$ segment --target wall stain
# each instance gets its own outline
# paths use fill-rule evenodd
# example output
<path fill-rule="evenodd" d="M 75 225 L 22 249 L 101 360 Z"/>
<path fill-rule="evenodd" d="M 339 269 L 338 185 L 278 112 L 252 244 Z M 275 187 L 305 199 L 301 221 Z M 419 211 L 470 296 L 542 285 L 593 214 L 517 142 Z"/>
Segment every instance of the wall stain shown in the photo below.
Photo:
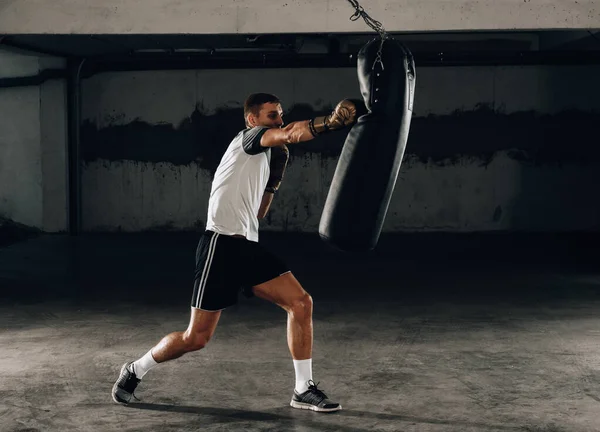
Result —
<path fill-rule="evenodd" d="M 449 115 L 433 115 L 413 118 L 405 157 L 415 157 L 422 162 L 440 165 L 453 165 L 465 156 L 477 158 L 483 166 L 488 165 L 497 151 L 507 151 L 509 156 L 519 161 L 540 165 L 574 162 L 581 164 L 590 163 L 600 158 L 600 147 L 597 142 L 597 126 L 600 122 L 600 112 L 589 112 L 577 110 L 564 111 L 556 114 L 541 114 L 531 111 L 506 114 L 482 104 L 472 111 L 457 111 Z M 88 163 L 102 158 L 109 161 L 128 160 L 143 162 L 170 162 L 176 165 L 186 165 L 195 162 L 213 174 L 228 144 L 244 126 L 242 108 L 221 108 L 208 115 L 200 105 L 177 126 L 170 124 L 151 124 L 138 120 L 122 125 L 113 125 L 98 129 L 94 122 L 87 120 L 82 123 L 81 134 L 83 160 Z M 347 133 L 332 133 L 311 141 L 290 146 L 291 159 L 307 154 L 318 154 L 326 158 L 338 158 Z M 297 104 L 284 114 L 285 123 L 330 113 L 332 106 L 317 111 L 307 104 Z"/>
<path fill-rule="evenodd" d="M 593 142 L 598 141 L 595 124 L 600 121 L 600 112 L 590 112 L 578 110 L 569 110 L 554 114 L 541 114 L 534 111 L 526 111 L 508 114 L 496 111 L 485 105 L 481 105 L 472 111 L 457 111 L 450 115 L 440 116 L 434 115 L 413 119 L 406 152 L 418 157 L 421 162 L 432 162 L 440 165 L 453 164 L 465 156 L 477 157 L 484 166 L 491 162 L 496 152 L 507 151 L 510 158 L 535 165 L 547 165 L 573 162 L 583 164 L 592 162 L 600 157 L 600 147 Z"/>

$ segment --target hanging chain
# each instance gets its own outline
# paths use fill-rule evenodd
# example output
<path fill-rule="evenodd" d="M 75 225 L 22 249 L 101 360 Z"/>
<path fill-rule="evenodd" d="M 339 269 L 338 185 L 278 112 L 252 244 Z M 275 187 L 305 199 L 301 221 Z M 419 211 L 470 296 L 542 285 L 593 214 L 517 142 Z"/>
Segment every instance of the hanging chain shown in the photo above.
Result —
<path fill-rule="evenodd" d="M 351 21 L 355 21 L 362 17 L 366 24 L 370 27 L 380 35 L 380 44 L 375 61 L 374 60 L 373 69 L 374 69 L 376 64 L 379 63 L 383 71 L 384 67 L 382 57 L 382 52 L 384 41 L 390 37 L 383 27 L 382 23 L 370 17 L 363 7 L 359 4 L 358 0 L 348 0 L 351 5 L 357 10 L 355 12 L 350 18 Z"/>
<path fill-rule="evenodd" d="M 382 39 L 386 39 L 389 37 L 382 24 L 382 23 L 370 17 L 364 9 L 357 0 L 348 0 L 352 6 L 357 10 L 350 18 L 351 21 L 355 21 L 362 17 L 368 26 L 374 30 L 379 33 Z"/>

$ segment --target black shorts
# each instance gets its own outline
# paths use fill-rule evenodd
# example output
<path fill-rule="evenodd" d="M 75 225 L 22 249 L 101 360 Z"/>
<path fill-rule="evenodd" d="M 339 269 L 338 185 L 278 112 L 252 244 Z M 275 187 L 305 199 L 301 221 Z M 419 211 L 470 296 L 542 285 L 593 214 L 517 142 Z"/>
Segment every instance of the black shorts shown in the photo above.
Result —
<path fill-rule="evenodd" d="M 212 311 L 224 309 L 237 303 L 239 291 L 243 291 L 247 296 L 251 296 L 251 287 L 269 281 L 289 271 L 285 263 L 256 242 L 241 238 L 223 235 L 208 230 L 203 233 L 199 241 L 196 252 L 196 265 L 193 294 L 191 302 L 191 307 Z"/>

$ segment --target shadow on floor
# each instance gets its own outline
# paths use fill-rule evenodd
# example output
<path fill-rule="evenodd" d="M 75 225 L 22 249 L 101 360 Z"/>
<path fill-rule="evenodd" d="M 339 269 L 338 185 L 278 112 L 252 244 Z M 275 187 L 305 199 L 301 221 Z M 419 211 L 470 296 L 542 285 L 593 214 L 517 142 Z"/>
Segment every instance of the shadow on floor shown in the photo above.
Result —
<path fill-rule="evenodd" d="M 253 411 L 211 407 L 189 406 L 181 406 L 165 404 L 136 403 L 127 406 L 130 408 L 155 411 L 160 411 L 193 414 L 216 417 L 222 422 L 244 421 L 267 422 L 302 422 L 303 426 L 311 427 L 321 431 L 333 430 L 344 432 L 372 432 L 372 427 L 363 428 L 344 426 L 337 424 L 320 423 L 307 416 L 324 415 L 320 413 L 313 413 L 292 410 L 289 415 L 275 413 L 267 411 Z M 388 421 L 397 424 L 398 422 L 440 425 L 474 428 L 513 431 L 523 430 L 521 427 L 473 422 L 427 418 L 395 414 L 381 413 L 353 410 L 344 410 L 325 414 L 329 416 L 336 416 L 353 417 L 370 420 Z"/>

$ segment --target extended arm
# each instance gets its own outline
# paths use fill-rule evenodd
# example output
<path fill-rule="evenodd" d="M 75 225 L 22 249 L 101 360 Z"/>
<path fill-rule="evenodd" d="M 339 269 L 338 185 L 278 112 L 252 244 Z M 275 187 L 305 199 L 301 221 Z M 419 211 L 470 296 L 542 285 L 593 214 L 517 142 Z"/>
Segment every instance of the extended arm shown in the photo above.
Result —
<path fill-rule="evenodd" d="M 325 133 L 343 128 L 351 124 L 355 121 L 357 110 L 355 104 L 348 100 L 341 100 L 329 116 L 321 116 L 308 120 L 293 122 L 282 128 L 273 128 L 266 131 L 262 136 L 260 144 L 263 147 L 274 147 L 289 144 L 293 144 L 311 140 L 320 135 Z"/>
<path fill-rule="evenodd" d="M 293 144 L 311 140 L 322 134 L 342 128 L 354 122 L 356 115 L 356 107 L 351 101 L 343 100 L 336 107 L 330 115 L 318 117 L 308 120 L 293 122 L 283 128 L 272 128 L 263 133 L 260 143 L 260 147 L 271 147 L 271 162 L 270 166 L 271 172 L 261 203 L 258 215 L 259 220 L 264 218 L 268 212 L 274 196 L 280 186 L 288 162 L 289 154 L 286 144 Z"/>
<path fill-rule="evenodd" d="M 261 139 L 260 145 L 264 147 L 274 147 L 289 144 L 293 144 L 308 141 L 314 139 L 315 137 L 311 132 L 309 126 L 309 120 L 293 122 L 282 128 L 273 128 L 266 131 L 263 135 Z"/>

